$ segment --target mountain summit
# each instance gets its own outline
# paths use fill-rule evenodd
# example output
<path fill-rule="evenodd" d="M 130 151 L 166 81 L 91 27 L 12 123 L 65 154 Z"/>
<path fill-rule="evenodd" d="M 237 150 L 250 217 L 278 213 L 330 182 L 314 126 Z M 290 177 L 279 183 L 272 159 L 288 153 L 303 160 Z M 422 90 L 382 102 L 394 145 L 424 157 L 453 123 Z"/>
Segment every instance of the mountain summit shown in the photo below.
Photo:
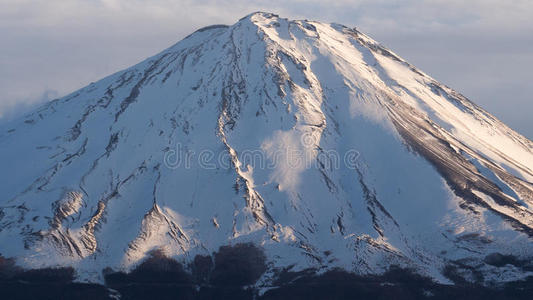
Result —
<path fill-rule="evenodd" d="M 13 258 L 22 267 L 73 266 L 81 280 L 100 282 L 103 268 L 129 271 L 155 251 L 187 263 L 197 254 L 209 255 L 222 246 L 250 242 L 264 249 L 269 269 L 289 267 L 293 270 L 341 268 L 359 274 L 379 274 L 393 265 L 408 266 L 445 283 L 444 268 L 451 265 L 467 275 L 475 269 L 487 281 L 520 279 L 530 274 L 516 265 L 491 263 L 495 255 L 524 259 L 533 255 L 533 144 L 460 94 L 433 79 L 358 30 L 336 24 L 284 19 L 269 13 L 253 13 L 231 26 L 217 25 L 200 29 L 166 50 L 138 64 L 49 103 L 31 113 L 0 127 L 0 255 Z"/>

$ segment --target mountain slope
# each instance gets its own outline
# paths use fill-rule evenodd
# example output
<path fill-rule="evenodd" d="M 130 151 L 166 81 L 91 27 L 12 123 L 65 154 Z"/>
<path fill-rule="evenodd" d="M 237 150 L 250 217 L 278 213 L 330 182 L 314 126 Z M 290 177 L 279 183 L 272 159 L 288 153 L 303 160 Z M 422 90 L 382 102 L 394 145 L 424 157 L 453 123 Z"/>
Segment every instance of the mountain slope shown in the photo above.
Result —
<path fill-rule="evenodd" d="M 74 265 L 81 280 L 99 281 L 103 267 L 128 270 L 156 249 L 186 261 L 198 254 L 209 254 L 222 245 L 251 241 L 265 248 L 271 266 L 344 268 L 357 273 L 379 273 L 394 264 L 414 267 L 442 281 L 443 266 L 455 262 L 479 266 L 488 279 L 519 279 L 529 274 L 514 266 L 496 267 L 482 262 L 488 254 L 498 252 L 524 258 L 533 255 L 533 143 L 514 131 L 459 94 L 431 78 L 362 33 L 340 25 L 306 21 L 291 21 L 266 13 L 253 13 L 230 27 L 221 25 L 204 28 L 155 56 L 46 105 L 0 129 L 0 183 L 0 254 L 28 267 Z"/>

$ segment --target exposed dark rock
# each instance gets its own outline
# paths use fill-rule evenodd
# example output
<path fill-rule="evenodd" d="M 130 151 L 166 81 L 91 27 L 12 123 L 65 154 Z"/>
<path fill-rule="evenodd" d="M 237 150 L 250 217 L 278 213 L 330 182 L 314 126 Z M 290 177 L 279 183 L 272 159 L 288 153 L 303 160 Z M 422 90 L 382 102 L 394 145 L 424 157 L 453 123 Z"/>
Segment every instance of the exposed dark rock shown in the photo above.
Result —
<path fill-rule="evenodd" d="M 465 281 L 459 271 L 460 266 L 451 263 L 444 271 L 449 278 L 455 278 L 456 285 L 445 285 L 436 283 L 412 270 L 393 266 L 382 275 L 357 275 L 341 269 L 336 269 L 320 274 L 314 269 L 293 271 L 289 268 L 274 270 L 271 282 L 268 286 L 253 286 L 266 267 L 262 250 L 252 244 L 240 244 L 233 246 L 223 247 L 215 254 L 215 267 L 210 256 L 196 256 L 190 266 L 191 276 L 180 263 L 163 255 L 160 251 L 152 252 L 151 256 L 130 273 L 115 272 L 107 267 L 103 272 L 107 285 L 73 283 L 74 271 L 70 268 L 24 270 L 16 266 L 13 260 L 0 257 L 0 288 L 2 299 L 69 299 L 84 300 L 111 299 L 112 294 L 119 294 L 122 299 L 251 299 L 265 300 L 282 299 L 455 299 L 481 299 L 533 299 L 533 277 L 529 277 L 525 280 L 504 284 L 498 287 L 488 287 Z M 491 263 L 500 264 L 511 258 L 498 254 L 488 258 Z M 259 288 L 269 288 L 263 295 L 259 296 Z M 225 269 L 233 263 L 243 267 Z M 209 280 L 212 273 L 217 281 Z M 224 275 L 227 284 L 220 281 Z M 243 274 L 249 276 L 245 280 Z"/>
<path fill-rule="evenodd" d="M 506 255 L 499 253 L 493 253 L 485 256 L 484 262 L 490 265 L 497 267 L 503 267 L 507 265 L 511 265 L 520 268 L 524 271 L 533 271 L 533 261 L 531 258 L 525 259 L 521 259 L 515 256 L 511 255 Z"/>
<path fill-rule="evenodd" d="M 367 299 L 410 299 L 452 299 L 456 300 L 463 299 L 531 299 L 533 295 L 533 277 L 524 282 L 514 282 L 499 288 L 490 288 L 474 284 L 443 285 L 434 282 L 430 279 L 420 275 L 411 270 L 392 266 L 387 272 L 380 276 L 361 276 L 341 270 L 333 270 L 319 275 L 310 273 L 288 283 L 268 291 L 257 299 L 266 299 L 270 300 L 279 299 Z"/>
<path fill-rule="evenodd" d="M 245 288 L 245 286 L 254 284 L 267 269 L 265 256 L 262 249 L 252 244 L 247 243 L 221 247 L 218 252 L 214 253 L 214 264 L 211 256 L 197 255 L 189 266 L 189 271 L 180 263 L 173 259 L 167 257 L 160 251 L 153 251 L 150 257 L 129 273 L 115 272 L 106 268 L 103 272 L 107 286 L 119 291 L 124 299 L 251 299 L 258 293 L 253 289 Z"/>
<path fill-rule="evenodd" d="M 210 279 L 210 275 L 213 270 L 214 264 L 211 256 L 196 255 L 191 265 L 192 275 L 195 281 L 199 284 L 207 284 Z"/>
<path fill-rule="evenodd" d="M 211 281 L 214 285 L 235 286 L 241 286 L 254 284 L 262 275 L 267 269 L 266 262 L 266 258 L 263 250 L 250 243 L 245 244 L 239 244 L 232 246 L 224 246 L 220 247 L 219 251 L 214 254 L 215 260 L 215 267 L 211 276 Z"/>
<path fill-rule="evenodd" d="M 109 299 L 107 289 L 104 285 L 92 284 L 72 283 L 75 274 L 73 268 L 52 268 L 25 270 L 15 265 L 14 259 L 7 259 L 0 256 L 0 299 L 18 300 L 19 299 L 48 299 L 52 300 L 61 299 L 74 299 L 78 300 L 91 299 Z"/>

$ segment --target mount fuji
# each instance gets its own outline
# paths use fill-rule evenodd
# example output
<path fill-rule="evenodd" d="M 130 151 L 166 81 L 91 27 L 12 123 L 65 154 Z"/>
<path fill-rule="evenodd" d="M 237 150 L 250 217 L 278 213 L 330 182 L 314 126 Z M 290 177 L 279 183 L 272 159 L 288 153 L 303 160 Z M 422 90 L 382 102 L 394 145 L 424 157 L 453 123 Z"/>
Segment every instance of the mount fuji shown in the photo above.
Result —
<path fill-rule="evenodd" d="M 358 30 L 340 25 L 303 20 L 288 20 L 269 13 L 252 13 L 231 26 L 218 25 L 202 28 L 160 53 L 0 126 L 0 255 L 27 269 L 72 266 L 79 281 L 103 282 L 102 269 L 128 272 L 146 260 L 155 251 L 186 264 L 198 255 L 210 255 L 225 245 L 252 244 L 264 250 L 268 270 L 258 282 L 268 282 L 272 270 L 286 268 L 296 271 L 312 268 L 319 270 L 342 269 L 359 275 L 384 273 L 392 265 L 412 268 L 439 282 L 450 283 L 445 271 L 452 267 L 466 279 L 486 283 L 524 279 L 533 272 L 515 263 L 493 263 L 499 257 L 511 257 L 520 262 L 533 257 L 533 143 L 454 90 L 438 82 Z"/>

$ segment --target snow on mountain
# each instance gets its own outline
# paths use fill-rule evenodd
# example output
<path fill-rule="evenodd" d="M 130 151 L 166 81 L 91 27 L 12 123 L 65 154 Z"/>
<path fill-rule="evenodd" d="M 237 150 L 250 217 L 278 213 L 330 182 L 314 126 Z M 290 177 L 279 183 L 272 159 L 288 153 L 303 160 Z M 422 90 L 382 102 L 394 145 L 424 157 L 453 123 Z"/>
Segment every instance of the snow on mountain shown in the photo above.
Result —
<path fill-rule="evenodd" d="M 197 254 L 210 254 L 222 245 L 251 241 L 265 248 L 272 267 L 295 265 L 294 269 L 339 267 L 361 274 L 382 272 L 391 265 L 411 266 L 441 281 L 447 281 L 440 273 L 447 263 L 459 261 L 467 265 L 482 265 L 487 279 L 510 280 L 529 275 L 512 266 L 499 268 L 483 263 L 484 257 L 495 252 L 524 257 L 533 256 L 533 144 L 460 94 L 444 86 L 359 31 L 336 24 L 284 19 L 269 13 L 253 13 L 231 26 L 217 25 L 203 28 L 153 57 L 52 102 L 0 128 L 0 255 L 16 258 L 18 264 L 31 268 L 47 266 L 75 266 L 80 280 L 100 281 L 103 267 L 127 271 L 156 249 L 186 262 Z"/>

